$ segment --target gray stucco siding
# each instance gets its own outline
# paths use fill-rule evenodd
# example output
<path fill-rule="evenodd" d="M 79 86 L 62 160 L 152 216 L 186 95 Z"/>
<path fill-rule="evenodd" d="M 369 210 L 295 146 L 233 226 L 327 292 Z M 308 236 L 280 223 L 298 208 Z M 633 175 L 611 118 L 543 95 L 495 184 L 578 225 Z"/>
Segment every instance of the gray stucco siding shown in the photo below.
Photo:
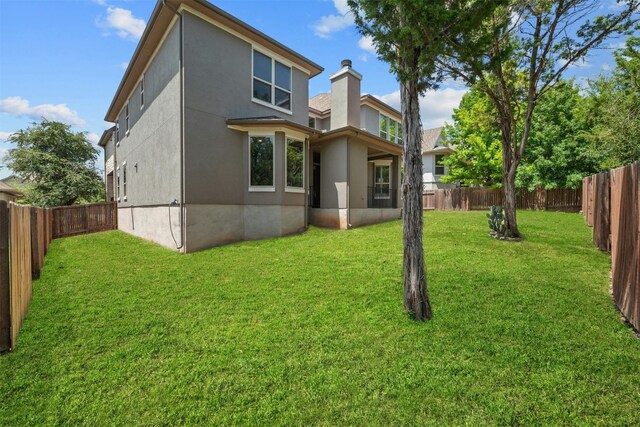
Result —
<path fill-rule="evenodd" d="M 275 116 L 298 122 L 304 125 L 308 125 L 308 75 L 292 67 L 292 115 L 252 102 L 252 46 L 243 40 L 185 11 L 184 32 L 185 146 L 185 199 L 188 204 L 217 205 L 305 205 L 304 194 L 285 192 L 285 135 L 278 132 L 274 146 L 275 170 L 275 192 L 260 193 L 249 191 L 249 174 L 248 133 L 228 128 L 226 122 L 228 118 Z"/>
<path fill-rule="evenodd" d="M 361 105 L 361 127 L 371 133 L 375 135 L 379 135 L 379 111 L 367 105 Z"/>
<path fill-rule="evenodd" d="M 126 121 L 124 108 L 118 119 L 121 140 L 116 148 L 117 167 L 120 167 L 120 207 L 141 206 L 168 205 L 171 200 L 180 198 L 180 90 L 179 57 L 179 25 L 173 26 L 145 73 L 145 107 L 140 110 L 139 86 L 132 94 L 129 100 L 129 115 L 130 131 L 126 136 Z M 127 199 L 125 202 L 123 188 L 124 184 L 123 165 L 126 161 L 127 168 Z"/>
<path fill-rule="evenodd" d="M 308 126 L 308 75 L 294 67 L 292 69 L 291 114 L 253 102 L 252 97 L 252 48 L 251 44 L 220 28 L 185 11 L 184 16 L 185 107 L 220 117 L 229 118 L 275 116 L 287 119 Z"/>

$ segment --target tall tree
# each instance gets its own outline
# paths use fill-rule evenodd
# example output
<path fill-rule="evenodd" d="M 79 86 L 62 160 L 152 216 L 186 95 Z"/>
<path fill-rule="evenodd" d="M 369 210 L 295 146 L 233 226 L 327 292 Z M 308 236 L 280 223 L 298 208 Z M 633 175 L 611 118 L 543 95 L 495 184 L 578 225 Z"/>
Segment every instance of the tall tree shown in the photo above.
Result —
<path fill-rule="evenodd" d="M 472 33 L 446 34 L 446 44 L 453 47 L 437 59 L 439 70 L 465 82 L 470 85 L 477 84 L 478 89 L 486 93 L 494 104 L 499 119 L 503 157 L 502 162 L 506 237 L 520 237 L 516 217 L 516 202 L 515 179 L 518 167 L 524 156 L 529 138 L 534 111 L 541 97 L 555 85 L 569 66 L 584 59 L 591 49 L 599 46 L 608 36 L 628 32 L 638 19 L 638 8 L 640 0 L 619 0 L 616 12 L 589 19 L 600 7 L 601 3 L 596 0 L 511 0 L 507 6 L 497 8 L 485 24 Z M 518 128 L 519 121 L 523 127 Z"/>
<path fill-rule="evenodd" d="M 640 37 L 629 37 L 624 48 L 615 52 L 616 66 L 611 76 L 601 76 L 590 84 L 589 115 L 593 122 L 593 129 L 590 136 L 596 150 L 603 158 L 601 167 L 605 170 L 625 165 L 640 159 Z"/>
<path fill-rule="evenodd" d="M 428 296 L 423 247 L 421 127 L 419 105 L 419 96 L 428 89 L 437 87 L 443 76 L 435 67 L 435 60 L 446 48 L 446 39 L 460 37 L 459 33 L 469 32 L 481 21 L 498 1 L 446 0 L 435 0 L 427 2 L 420 0 L 347 0 L 355 17 L 355 21 L 361 33 L 372 38 L 379 58 L 389 63 L 400 84 L 403 136 L 403 156 L 404 174 L 402 186 L 403 204 L 404 278 L 404 307 L 415 320 L 425 320 L 433 316 Z"/>
<path fill-rule="evenodd" d="M 33 123 L 31 127 L 14 133 L 8 138 L 8 142 L 16 144 L 16 148 L 10 149 L 4 159 L 6 164 L 18 177 L 31 184 L 26 200 L 32 205 L 47 207 L 73 204 L 79 201 L 93 201 L 99 199 L 105 186 L 94 167 L 99 151 L 88 141 L 84 132 L 72 132 L 69 125 L 58 122 L 45 120 L 40 123 Z"/>

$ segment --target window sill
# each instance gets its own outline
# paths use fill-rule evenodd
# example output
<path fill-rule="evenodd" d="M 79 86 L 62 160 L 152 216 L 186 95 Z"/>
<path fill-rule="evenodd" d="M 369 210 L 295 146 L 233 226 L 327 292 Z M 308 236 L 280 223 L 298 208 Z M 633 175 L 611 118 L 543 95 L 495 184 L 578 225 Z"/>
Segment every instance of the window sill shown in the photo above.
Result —
<path fill-rule="evenodd" d="M 256 98 L 252 98 L 252 102 L 275 110 L 292 116 L 293 114 L 291 110 L 287 110 L 285 109 L 272 104 L 261 100 Z"/>
<path fill-rule="evenodd" d="M 292 187 L 285 187 L 285 192 L 292 193 L 306 194 L 306 190 L 304 188 Z"/>
<path fill-rule="evenodd" d="M 248 191 L 251 192 L 275 192 L 275 187 L 271 186 L 256 186 L 254 187 L 249 187 Z"/>

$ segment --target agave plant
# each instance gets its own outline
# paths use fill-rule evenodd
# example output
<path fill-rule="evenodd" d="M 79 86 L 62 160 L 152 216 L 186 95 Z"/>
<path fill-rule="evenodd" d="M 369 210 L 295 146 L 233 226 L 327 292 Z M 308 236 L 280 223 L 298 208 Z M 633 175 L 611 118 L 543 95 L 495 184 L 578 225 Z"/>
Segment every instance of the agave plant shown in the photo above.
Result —
<path fill-rule="evenodd" d="M 501 206 L 490 206 L 490 213 L 487 214 L 488 222 L 491 231 L 490 235 L 494 237 L 500 237 L 504 236 L 505 232 L 505 218 L 503 210 Z"/>

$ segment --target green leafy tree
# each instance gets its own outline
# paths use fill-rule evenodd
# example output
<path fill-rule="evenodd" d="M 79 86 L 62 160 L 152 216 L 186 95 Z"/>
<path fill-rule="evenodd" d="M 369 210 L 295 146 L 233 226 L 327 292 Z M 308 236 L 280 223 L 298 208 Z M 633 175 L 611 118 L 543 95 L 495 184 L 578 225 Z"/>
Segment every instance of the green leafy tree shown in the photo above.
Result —
<path fill-rule="evenodd" d="M 601 168 L 605 170 L 625 165 L 640 159 L 640 37 L 629 37 L 624 48 L 615 52 L 616 68 L 611 76 L 601 76 L 590 84 L 589 116 L 592 120 L 593 128 L 589 138 L 602 159 Z"/>
<path fill-rule="evenodd" d="M 446 143 L 454 148 L 454 152 L 445 158 L 444 162 L 448 167 L 449 174 L 442 178 L 442 182 L 453 182 L 458 181 L 463 185 L 481 185 L 487 187 L 500 187 L 502 179 L 502 153 L 499 127 L 495 109 L 489 98 L 473 86 L 470 91 L 464 95 L 458 108 L 454 110 L 453 119 L 453 124 L 445 126 L 445 137 Z"/>
<path fill-rule="evenodd" d="M 502 155 L 504 205 L 507 237 L 520 237 L 516 216 L 516 173 L 525 153 L 529 140 L 534 112 L 542 96 L 556 85 L 568 67 L 585 58 L 590 50 L 601 45 L 609 36 L 629 32 L 638 20 L 638 10 L 640 0 L 620 0 L 615 12 L 589 19 L 590 15 L 600 9 L 600 2 L 595 0 L 511 0 L 507 6 L 497 8 L 478 30 L 470 33 L 453 34 L 444 42 L 452 47 L 445 56 L 436 58 L 440 70 L 486 93 L 494 105 L 500 124 Z"/>
<path fill-rule="evenodd" d="M 436 87 L 442 76 L 435 67 L 435 60 L 447 48 L 446 39 L 458 37 L 460 33 L 468 32 L 481 23 L 484 18 L 498 2 L 494 0 L 473 1 L 469 0 L 436 0 L 427 2 L 414 0 L 347 0 L 359 30 L 363 35 L 372 37 L 379 58 L 388 63 L 400 83 L 403 138 L 403 180 L 402 184 L 404 261 L 404 307 L 415 320 L 425 320 L 433 317 L 427 291 L 422 238 L 423 234 L 421 131 L 419 96 L 428 89 Z"/>
<path fill-rule="evenodd" d="M 590 127 L 586 102 L 572 81 L 561 81 L 540 98 L 531 126 L 528 148 L 516 175 L 516 188 L 534 189 L 539 187 L 548 189 L 559 188 L 578 188 L 584 176 L 599 172 L 600 157 L 590 146 L 589 139 Z M 449 182 L 458 180 L 467 185 L 478 184 L 488 187 L 499 187 L 502 181 L 502 149 L 500 139 L 500 124 L 493 104 L 487 95 L 474 86 L 463 98 L 459 108 L 455 110 L 453 124 L 446 127 L 448 143 L 455 146 L 455 152 L 447 159 L 450 175 L 446 177 Z M 516 128 L 521 129 L 523 123 L 518 123 Z"/>
<path fill-rule="evenodd" d="M 8 138 L 8 142 L 16 144 L 16 148 L 10 149 L 4 159 L 6 165 L 19 177 L 30 184 L 27 202 L 36 206 L 49 207 L 101 200 L 105 186 L 94 167 L 99 152 L 88 141 L 84 132 L 72 132 L 69 125 L 58 122 L 45 120 L 40 123 L 33 123 L 31 127 L 14 133 Z"/>
<path fill-rule="evenodd" d="M 583 177 L 599 172 L 600 156 L 591 149 L 589 141 L 590 124 L 587 116 L 586 101 L 579 93 L 579 88 L 571 81 L 561 81 L 541 97 L 532 121 L 528 147 L 516 176 L 516 187 L 529 189 L 540 188 L 550 189 L 559 188 L 579 188 Z"/>

